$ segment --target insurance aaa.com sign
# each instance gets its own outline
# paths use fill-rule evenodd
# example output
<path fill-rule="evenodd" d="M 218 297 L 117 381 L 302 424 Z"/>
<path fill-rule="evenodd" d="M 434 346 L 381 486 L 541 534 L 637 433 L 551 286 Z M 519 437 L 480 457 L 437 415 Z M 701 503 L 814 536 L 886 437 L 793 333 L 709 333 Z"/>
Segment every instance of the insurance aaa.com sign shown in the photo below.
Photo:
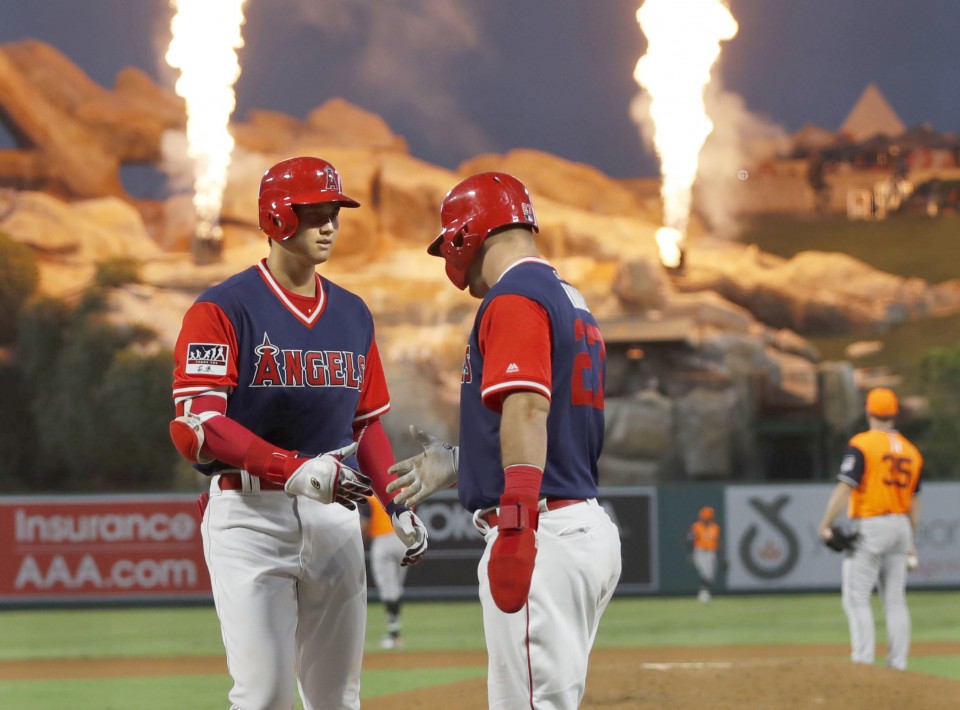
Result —
<path fill-rule="evenodd" d="M 211 587 L 203 556 L 195 496 L 137 496 L 75 496 L 0 498 L 0 602 L 144 600 L 143 601 L 210 599 Z"/>

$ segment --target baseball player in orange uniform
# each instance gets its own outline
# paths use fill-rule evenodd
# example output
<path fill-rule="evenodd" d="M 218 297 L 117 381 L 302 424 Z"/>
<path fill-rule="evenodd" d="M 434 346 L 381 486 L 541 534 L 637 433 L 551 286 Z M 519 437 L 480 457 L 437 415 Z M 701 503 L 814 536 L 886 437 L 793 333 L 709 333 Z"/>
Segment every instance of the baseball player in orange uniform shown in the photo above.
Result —
<path fill-rule="evenodd" d="M 709 602 L 711 598 L 711 591 L 715 578 L 720 537 L 720 527 L 714 519 L 714 509 L 710 506 L 704 506 L 699 511 L 698 520 L 693 523 L 688 534 L 688 540 L 692 549 L 692 561 L 700 577 L 700 588 L 698 594 L 698 600 L 703 603 Z"/>
<path fill-rule="evenodd" d="M 375 497 L 369 497 L 370 517 L 368 525 L 368 534 L 370 542 L 371 573 L 381 601 L 385 608 L 387 619 L 387 632 L 380 641 L 381 648 L 394 649 L 402 647 L 401 627 L 401 606 L 407 567 L 402 564 L 406 551 L 406 546 L 396 535 L 390 517 Z"/>
<path fill-rule="evenodd" d="M 838 483 L 829 500 L 819 527 L 821 537 L 827 541 L 833 536 L 831 525 L 845 506 L 860 535 L 853 549 L 845 555 L 842 565 L 842 599 L 850 630 L 852 662 L 873 664 L 875 652 L 875 631 L 870 599 L 873 588 L 878 583 L 884 606 L 889 647 L 887 665 L 897 669 L 906 669 L 910 643 L 910 618 L 905 599 L 906 574 L 909 556 L 914 557 L 913 537 L 919 517 L 920 508 L 918 499 L 923 459 L 917 448 L 894 428 L 894 420 L 899 410 L 898 399 L 890 389 L 876 388 L 868 393 L 866 408 L 870 429 L 851 438 L 838 477 Z"/>

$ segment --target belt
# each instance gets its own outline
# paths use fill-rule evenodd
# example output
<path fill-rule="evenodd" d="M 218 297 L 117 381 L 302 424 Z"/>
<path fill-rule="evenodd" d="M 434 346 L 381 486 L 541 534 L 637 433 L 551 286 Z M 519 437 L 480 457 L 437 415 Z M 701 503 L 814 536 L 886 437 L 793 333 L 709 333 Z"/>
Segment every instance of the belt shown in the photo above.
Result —
<path fill-rule="evenodd" d="M 232 490 L 239 491 L 243 491 L 243 479 L 240 473 L 220 474 L 218 483 L 221 491 Z M 277 484 L 260 477 L 260 491 L 283 491 L 285 487 L 281 484 Z"/>
<path fill-rule="evenodd" d="M 574 499 L 564 498 L 548 497 L 540 501 L 540 508 L 541 512 L 554 510 L 577 504 L 586 502 L 586 499 Z M 491 528 L 498 526 L 499 516 L 496 508 L 492 508 L 488 512 L 478 515 L 477 518 L 485 523 Z"/>

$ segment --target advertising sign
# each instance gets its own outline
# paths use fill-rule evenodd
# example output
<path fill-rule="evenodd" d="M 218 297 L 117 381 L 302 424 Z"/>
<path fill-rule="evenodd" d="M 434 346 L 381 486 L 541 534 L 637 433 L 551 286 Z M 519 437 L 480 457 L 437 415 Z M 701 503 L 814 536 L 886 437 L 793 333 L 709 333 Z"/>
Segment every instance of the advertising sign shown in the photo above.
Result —
<path fill-rule="evenodd" d="M 820 540 L 817 529 L 834 484 L 798 484 L 793 485 L 731 486 L 725 489 L 727 528 L 725 551 L 729 565 L 727 587 L 733 590 L 838 588 L 840 583 L 841 556 L 825 547 Z M 921 567 L 908 575 L 908 587 L 956 586 L 960 579 L 960 483 L 928 483 L 923 485 L 919 498 L 921 514 L 915 540 Z M 842 515 L 839 521 L 850 524 Z"/>
<path fill-rule="evenodd" d="M 478 591 L 477 567 L 485 546 L 484 540 L 473 524 L 471 513 L 463 509 L 457 498 L 456 491 L 442 491 L 417 507 L 417 514 L 424 523 L 429 535 L 429 550 L 421 562 L 408 570 L 405 585 L 405 595 L 409 598 L 476 598 Z M 656 503 L 655 488 L 614 488 L 601 490 L 598 500 L 619 528 L 622 544 L 623 569 L 617 593 L 632 593 L 656 590 L 658 582 L 656 552 Z"/>
<path fill-rule="evenodd" d="M 211 587 L 203 557 L 195 495 L 174 495 L 162 496 L 139 495 L 135 496 L 75 496 L 0 498 L 0 602 L 140 600 L 144 601 L 210 599 Z"/>

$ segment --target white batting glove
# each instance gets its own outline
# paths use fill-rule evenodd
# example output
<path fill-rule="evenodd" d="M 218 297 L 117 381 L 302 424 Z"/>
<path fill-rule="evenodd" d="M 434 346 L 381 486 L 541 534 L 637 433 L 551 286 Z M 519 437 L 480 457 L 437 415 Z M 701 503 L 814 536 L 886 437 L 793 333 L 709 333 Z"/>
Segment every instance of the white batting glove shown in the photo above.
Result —
<path fill-rule="evenodd" d="M 391 520 L 396 535 L 407 548 L 404 557 L 401 562 L 401 566 L 409 566 L 418 563 L 428 548 L 428 535 L 425 527 L 420 519 L 411 510 L 403 510 L 398 513 L 393 513 Z"/>
<path fill-rule="evenodd" d="M 355 453 L 358 444 L 354 442 L 348 446 L 329 452 L 308 460 L 295 471 L 286 482 L 284 488 L 289 495 L 303 495 L 325 504 L 338 503 L 352 510 L 356 508 L 356 503 L 361 502 L 373 493 L 369 478 L 341 463 L 342 459 Z"/>
<path fill-rule="evenodd" d="M 423 449 L 423 453 L 396 463 L 389 468 L 389 473 L 400 476 L 388 485 L 386 490 L 391 493 L 399 491 L 394 498 L 395 502 L 412 506 L 416 506 L 438 491 L 456 485 L 458 478 L 458 468 L 459 448 L 446 443 L 411 424 L 410 431 L 412 436 Z"/>

